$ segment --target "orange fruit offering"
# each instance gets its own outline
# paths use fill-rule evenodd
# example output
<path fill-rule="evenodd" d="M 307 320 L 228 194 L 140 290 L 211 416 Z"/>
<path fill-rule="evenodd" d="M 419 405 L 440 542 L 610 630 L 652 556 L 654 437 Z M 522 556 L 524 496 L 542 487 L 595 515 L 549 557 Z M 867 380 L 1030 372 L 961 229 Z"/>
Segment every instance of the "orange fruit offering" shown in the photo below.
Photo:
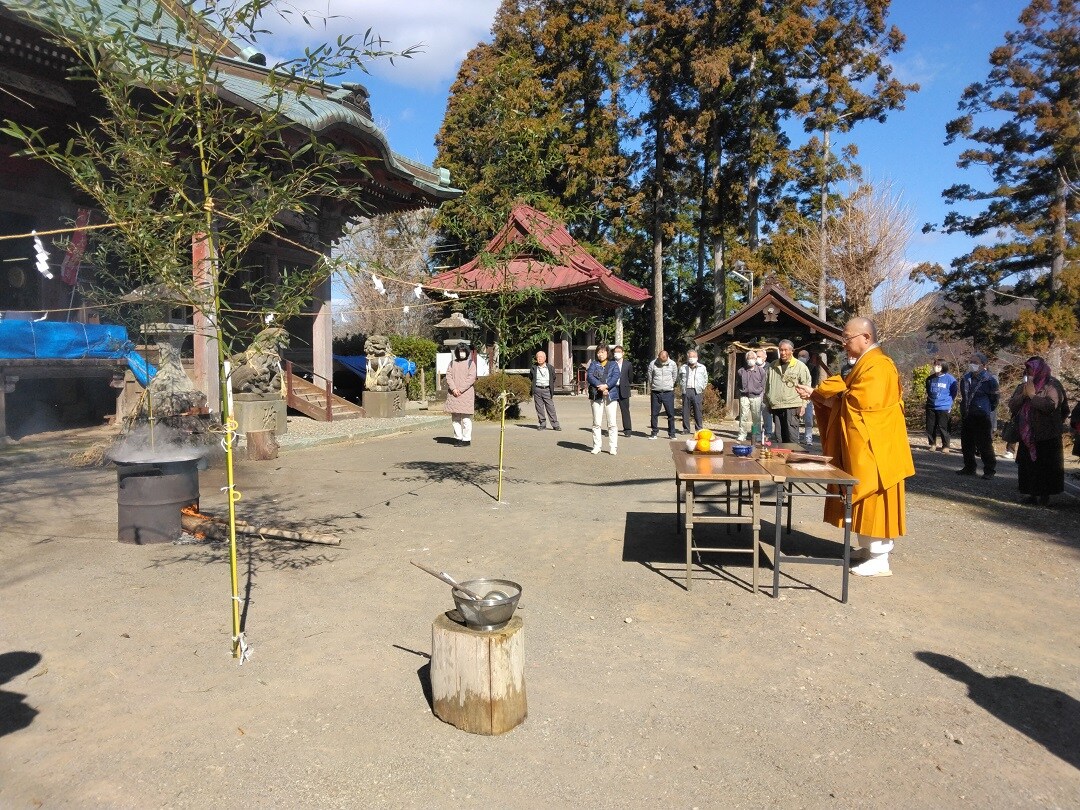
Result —
<path fill-rule="evenodd" d="M 699 437 L 696 444 L 696 450 L 702 452 L 707 452 L 710 450 L 711 444 L 710 438 L 705 438 Z"/>
<path fill-rule="evenodd" d="M 695 434 L 695 438 L 699 440 L 710 440 L 714 438 L 714 434 L 711 430 L 707 429 L 702 429 Z"/>

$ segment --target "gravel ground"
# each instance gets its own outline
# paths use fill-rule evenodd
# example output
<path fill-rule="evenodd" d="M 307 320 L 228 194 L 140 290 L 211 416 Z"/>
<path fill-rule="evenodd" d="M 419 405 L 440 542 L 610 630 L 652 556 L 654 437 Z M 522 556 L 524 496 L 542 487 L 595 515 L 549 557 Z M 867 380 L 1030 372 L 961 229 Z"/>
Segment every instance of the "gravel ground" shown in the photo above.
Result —
<path fill-rule="evenodd" d="M 242 668 L 229 656 L 228 554 L 216 544 L 131 546 L 116 543 L 115 476 L 107 469 L 73 469 L 25 458 L 0 470 L 5 496 L 0 509 L 0 807 L 209 807 L 237 801 L 251 807 L 955 807 L 1080 807 L 1080 664 L 1077 556 L 1080 552 L 1080 505 L 1064 496 L 1047 509 L 1018 505 L 1014 466 L 1003 462 L 994 481 L 957 477 L 958 457 L 919 451 L 908 497 L 908 537 L 898 542 L 891 579 L 853 580 L 849 604 L 840 604 L 837 568 L 786 565 L 779 599 L 749 592 L 747 559 L 705 556 L 686 592 L 682 541 L 673 531 L 671 461 L 664 441 L 620 439 L 618 456 L 590 456 L 585 402 L 559 398 L 562 433 L 508 427 L 503 500 L 497 503 L 498 426 L 478 424 L 471 448 L 454 448 L 445 416 L 423 430 L 288 451 L 272 462 L 237 464 L 240 518 L 340 534 L 340 548 L 244 540 L 238 554 L 246 635 L 255 653 Z M 503 576 L 522 583 L 529 717 L 518 729 L 494 739 L 466 734 L 433 718 L 425 692 L 431 621 L 452 604 L 447 588 L 408 564 L 413 559 L 460 577 Z M 838 531 L 821 524 L 817 506 L 799 505 L 788 551 L 838 552 Z M 202 474 L 203 509 L 221 514 L 223 473 L 218 467 Z M 641 398 L 634 403 L 637 426 L 648 421 Z"/>

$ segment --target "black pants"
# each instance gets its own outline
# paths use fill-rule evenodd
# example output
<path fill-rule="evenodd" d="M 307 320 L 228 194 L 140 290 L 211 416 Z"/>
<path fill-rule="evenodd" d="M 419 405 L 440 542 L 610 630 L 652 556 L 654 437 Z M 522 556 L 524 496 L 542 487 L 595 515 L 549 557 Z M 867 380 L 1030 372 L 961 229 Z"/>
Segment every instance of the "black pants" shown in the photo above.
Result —
<path fill-rule="evenodd" d="M 946 410 L 937 410 L 930 408 L 926 408 L 926 428 L 929 446 L 934 447 L 936 437 L 940 434 L 943 448 L 948 448 L 951 440 L 950 427 L 950 411 Z"/>
<path fill-rule="evenodd" d="M 619 403 L 621 418 L 622 431 L 628 434 L 632 429 L 631 424 L 630 405 L 629 394 L 625 397 L 620 396 Z"/>
<path fill-rule="evenodd" d="M 964 416 L 961 426 L 961 445 L 964 462 L 964 469 L 971 471 L 976 471 L 976 451 L 983 460 L 983 472 L 993 474 L 996 470 L 996 461 L 992 439 L 992 427 L 990 415 L 980 412 L 974 412 Z"/>
<path fill-rule="evenodd" d="M 655 391 L 651 391 L 651 414 L 650 423 L 651 435 L 658 435 L 658 419 L 662 408 L 667 417 L 668 423 L 668 433 L 670 438 L 675 438 L 674 391 Z"/>
<path fill-rule="evenodd" d="M 798 408 L 773 408 L 772 412 L 774 419 L 774 430 L 779 436 L 781 443 L 797 443 L 799 438 Z"/>
<path fill-rule="evenodd" d="M 702 417 L 703 413 L 702 408 L 702 404 L 703 394 L 695 391 L 689 391 L 684 393 L 683 397 L 682 412 L 682 425 L 684 431 L 690 431 L 690 426 L 691 412 L 696 431 L 702 429 L 703 424 Z"/>

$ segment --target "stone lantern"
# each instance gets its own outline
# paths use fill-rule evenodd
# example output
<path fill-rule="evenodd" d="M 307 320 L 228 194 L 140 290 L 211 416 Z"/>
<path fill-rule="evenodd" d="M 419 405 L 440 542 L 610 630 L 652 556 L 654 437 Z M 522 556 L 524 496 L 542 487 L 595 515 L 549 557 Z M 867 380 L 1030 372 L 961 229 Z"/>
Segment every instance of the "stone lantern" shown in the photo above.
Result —
<path fill-rule="evenodd" d="M 477 324 L 466 318 L 460 309 L 454 309 L 449 316 L 435 325 L 435 329 L 445 332 L 445 337 L 442 342 L 445 351 L 452 351 L 457 344 L 463 342 L 472 347 L 472 335 L 478 328 Z"/>

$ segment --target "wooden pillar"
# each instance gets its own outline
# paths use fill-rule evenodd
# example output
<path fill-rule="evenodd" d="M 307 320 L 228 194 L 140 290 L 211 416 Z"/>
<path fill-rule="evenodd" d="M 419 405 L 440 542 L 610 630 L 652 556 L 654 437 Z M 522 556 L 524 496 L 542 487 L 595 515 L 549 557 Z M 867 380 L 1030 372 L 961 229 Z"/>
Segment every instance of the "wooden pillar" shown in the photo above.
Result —
<path fill-rule="evenodd" d="M 312 345 L 313 368 L 314 372 L 325 380 L 333 380 L 332 336 L 331 285 L 331 280 L 328 276 L 316 288 L 314 292 L 313 308 Z"/>
<path fill-rule="evenodd" d="M 469 629 L 452 621 L 441 613 L 432 624 L 432 654 L 430 667 L 433 707 L 434 714 L 445 722 L 470 733 L 493 735 L 508 732 L 526 719 L 527 711 L 524 672 L 524 637 L 522 620 L 515 615 L 501 630 L 487 632 Z"/>
<path fill-rule="evenodd" d="M 727 350 L 727 381 L 725 401 L 726 412 L 729 418 L 733 418 L 737 416 L 737 412 L 734 406 L 734 395 L 737 360 L 737 347 L 733 344 L 729 344 Z"/>
<path fill-rule="evenodd" d="M 572 335 L 564 332 L 558 348 L 562 358 L 562 366 L 563 384 L 564 388 L 574 391 L 574 375 L 572 351 L 571 347 L 572 341 Z"/>
<path fill-rule="evenodd" d="M 212 295 L 214 286 L 212 274 L 214 270 L 210 242 L 201 233 L 193 236 L 192 249 L 193 277 L 196 289 L 204 293 L 210 301 L 210 312 L 196 308 L 193 315 L 194 335 L 194 385 L 207 396 L 207 405 L 212 412 L 220 412 L 221 404 L 217 330 L 214 325 L 216 314 L 213 309 Z"/>

